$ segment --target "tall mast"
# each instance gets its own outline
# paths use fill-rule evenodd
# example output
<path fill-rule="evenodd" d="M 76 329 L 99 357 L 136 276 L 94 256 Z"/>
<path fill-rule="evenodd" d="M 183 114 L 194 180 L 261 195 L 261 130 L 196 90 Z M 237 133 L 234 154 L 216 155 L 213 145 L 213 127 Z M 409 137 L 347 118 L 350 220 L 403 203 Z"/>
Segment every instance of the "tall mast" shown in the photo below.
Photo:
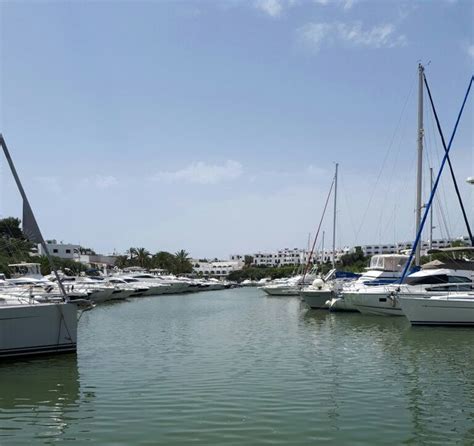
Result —
<path fill-rule="evenodd" d="M 430 230 L 429 243 L 429 247 L 430 251 L 432 249 L 433 235 L 433 204 L 430 208 Z M 430 167 L 430 194 L 433 189 L 433 169 L 434 168 Z"/>
<path fill-rule="evenodd" d="M 422 179 L 423 145 L 423 132 L 424 134 L 423 125 L 423 79 L 424 67 L 420 63 L 418 67 L 419 80 L 418 99 L 418 130 L 417 135 L 418 151 L 417 174 L 416 210 L 416 234 L 418 234 L 421 222 L 422 202 Z M 415 257 L 415 265 L 419 267 L 420 263 L 421 243 L 419 243 L 416 248 Z"/>
<path fill-rule="evenodd" d="M 325 232 L 323 229 L 322 238 L 322 251 L 321 264 L 324 264 L 325 262 L 325 245 L 324 247 L 325 241 Z"/>
<path fill-rule="evenodd" d="M 336 226 L 337 204 L 337 190 L 338 168 L 338 163 L 336 163 L 335 171 L 334 188 L 334 206 L 333 227 L 333 231 L 332 252 L 332 267 L 335 268 L 336 258 Z"/>
<path fill-rule="evenodd" d="M 4 153 L 18 188 L 21 196 L 23 200 L 23 206 L 26 210 L 29 217 L 32 221 L 34 226 L 34 237 L 37 238 L 48 258 L 51 267 L 56 277 L 60 291 L 65 298 L 67 297 L 64 287 L 60 279 L 51 257 L 46 243 L 40 231 L 25 192 L 16 170 L 5 141 L 2 134 L 0 132 L 0 146 L 2 146 Z"/>

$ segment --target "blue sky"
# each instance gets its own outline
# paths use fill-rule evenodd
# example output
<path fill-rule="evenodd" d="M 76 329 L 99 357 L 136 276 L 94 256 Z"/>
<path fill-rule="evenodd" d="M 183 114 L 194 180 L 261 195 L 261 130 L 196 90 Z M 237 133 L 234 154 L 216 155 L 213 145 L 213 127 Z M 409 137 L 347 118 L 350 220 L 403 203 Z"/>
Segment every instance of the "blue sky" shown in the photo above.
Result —
<path fill-rule="evenodd" d="M 444 0 L 416 2 L 337 0 L 241 0 L 188 2 L 0 2 L 0 127 L 8 143 L 45 237 L 91 246 L 102 252 L 121 251 L 131 246 L 144 246 L 153 251 L 187 249 L 194 256 L 225 257 L 229 254 L 307 245 L 308 232 L 315 234 L 336 161 L 340 163 L 338 246 L 413 239 L 414 223 L 416 136 L 416 81 L 418 60 L 428 65 L 426 70 L 446 135 L 450 133 L 474 65 L 473 2 Z M 473 101 L 471 97 L 453 147 L 452 158 L 471 222 L 474 218 L 473 188 L 465 183 L 465 177 L 474 174 Z M 435 214 L 435 237 L 466 234 L 448 176 L 444 177 L 440 195 L 444 220 L 438 208 Z M 20 199 L 2 160 L 0 175 L 0 215 L 20 215 Z M 442 148 L 433 129 L 432 116 L 427 109 L 425 167 L 438 167 Z M 329 238 L 330 219 L 323 225 Z"/>

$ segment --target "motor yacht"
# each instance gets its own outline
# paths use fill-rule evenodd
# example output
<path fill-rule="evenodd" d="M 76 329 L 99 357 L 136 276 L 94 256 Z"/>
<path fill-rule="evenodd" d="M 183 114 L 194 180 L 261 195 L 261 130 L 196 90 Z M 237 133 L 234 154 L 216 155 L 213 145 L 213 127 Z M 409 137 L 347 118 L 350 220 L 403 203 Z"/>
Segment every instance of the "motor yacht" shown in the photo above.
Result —
<path fill-rule="evenodd" d="M 364 295 L 375 287 L 383 286 L 394 283 L 400 279 L 402 275 L 404 266 L 409 257 L 407 255 L 393 254 L 382 254 L 375 255 L 371 258 L 369 266 L 363 274 L 356 280 L 343 285 L 342 289 L 337 291 L 329 303 L 329 309 L 333 311 L 361 311 L 355 304 L 355 300 Z"/>
<path fill-rule="evenodd" d="M 297 275 L 289 278 L 281 279 L 276 280 L 266 285 L 261 287 L 261 288 L 266 294 L 276 296 L 298 296 L 300 290 L 303 286 L 311 284 L 315 279 L 317 275 L 313 272 L 309 272 L 311 273 Z"/>
<path fill-rule="evenodd" d="M 408 275 L 402 284 L 394 284 L 367 289 L 351 294 L 352 302 L 359 311 L 366 314 L 404 316 L 400 303 L 401 298 L 435 297 L 460 292 L 469 292 L 474 290 L 474 260 L 453 259 L 437 260 L 422 265 L 421 270 Z"/>

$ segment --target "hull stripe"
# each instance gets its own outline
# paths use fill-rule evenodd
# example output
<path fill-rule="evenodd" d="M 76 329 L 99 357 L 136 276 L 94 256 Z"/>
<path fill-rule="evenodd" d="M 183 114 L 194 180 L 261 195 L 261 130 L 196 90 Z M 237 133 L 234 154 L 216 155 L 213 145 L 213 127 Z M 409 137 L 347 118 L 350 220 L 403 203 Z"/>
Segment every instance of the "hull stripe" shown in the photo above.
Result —
<path fill-rule="evenodd" d="M 34 347 L 5 349 L 0 350 L 0 358 L 4 357 L 15 356 L 29 355 L 47 353 L 74 352 L 77 348 L 77 343 L 66 343 L 68 344 L 47 345 Z"/>

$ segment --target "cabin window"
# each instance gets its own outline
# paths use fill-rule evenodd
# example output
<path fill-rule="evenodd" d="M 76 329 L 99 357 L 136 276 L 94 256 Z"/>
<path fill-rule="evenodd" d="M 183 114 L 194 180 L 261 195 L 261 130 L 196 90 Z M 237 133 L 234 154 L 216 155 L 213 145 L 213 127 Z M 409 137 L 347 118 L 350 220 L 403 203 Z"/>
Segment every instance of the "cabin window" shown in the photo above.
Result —
<path fill-rule="evenodd" d="M 407 284 L 412 285 L 434 284 L 437 284 L 448 283 L 448 276 L 445 274 L 440 274 L 436 275 L 432 275 L 423 277 L 411 277 L 413 278 L 408 277 L 407 280 Z"/>
<path fill-rule="evenodd" d="M 448 282 L 451 283 L 464 283 L 469 282 L 470 284 L 471 280 L 469 278 L 461 276 L 449 276 L 448 278 Z"/>

